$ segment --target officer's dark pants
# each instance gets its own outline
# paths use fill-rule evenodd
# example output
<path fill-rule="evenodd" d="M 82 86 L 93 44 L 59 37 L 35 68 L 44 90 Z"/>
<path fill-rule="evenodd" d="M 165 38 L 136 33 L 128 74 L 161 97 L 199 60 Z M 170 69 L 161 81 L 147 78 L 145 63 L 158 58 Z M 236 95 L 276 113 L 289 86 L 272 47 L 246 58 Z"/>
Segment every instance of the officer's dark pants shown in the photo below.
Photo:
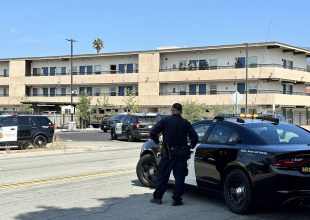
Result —
<path fill-rule="evenodd" d="M 182 200 L 181 196 L 183 195 L 184 191 L 184 185 L 185 177 L 186 177 L 188 173 L 187 166 L 187 158 L 186 151 L 181 149 L 179 149 L 171 151 L 171 161 L 169 158 L 167 154 L 168 153 L 163 154 L 158 169 L 157 173 L 156 188 L 153 194 L 154 199 L 162 199 L 163 196 L 166 190 L 171 171 L 173 170 L 173 174 L 175 179 L 175 187 L 173 191 L 173 195 L 172 198 L 177 201 L 178 201 Z"/>

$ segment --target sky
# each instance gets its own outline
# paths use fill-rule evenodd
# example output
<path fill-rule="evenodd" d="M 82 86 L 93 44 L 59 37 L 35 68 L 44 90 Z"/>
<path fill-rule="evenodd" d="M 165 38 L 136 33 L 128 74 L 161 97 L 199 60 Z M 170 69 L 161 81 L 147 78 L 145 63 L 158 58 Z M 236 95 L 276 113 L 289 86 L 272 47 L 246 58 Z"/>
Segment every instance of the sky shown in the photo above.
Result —
<path fill-rule="evenodd" d="M 0 0 L 1 5 L 0 22 L 0 58 L 30 57 L 39 56 L 65 55 L 70 53 L 70 45 L 66 38 L 72 38 L 78 41 L 74 45 L 74 54 L 80 54 L 97 53 L 92 47 L 92 41 L 96 38 L 101 38 L 104 42 L 104 49 L 100 52 L 115 52 L 149 50 L 164 46 L 172 46 L 185 47 L 233 44 L 249 42 L 277 41 L 302 47 L 310 47 L 310 21 L 309 17 L 310 1 L 306 0 L 285 1 L 281 0 L 193 0 L 189 1 L 161 0 L 46 0 L 12 0 L 8 1 Z"/>

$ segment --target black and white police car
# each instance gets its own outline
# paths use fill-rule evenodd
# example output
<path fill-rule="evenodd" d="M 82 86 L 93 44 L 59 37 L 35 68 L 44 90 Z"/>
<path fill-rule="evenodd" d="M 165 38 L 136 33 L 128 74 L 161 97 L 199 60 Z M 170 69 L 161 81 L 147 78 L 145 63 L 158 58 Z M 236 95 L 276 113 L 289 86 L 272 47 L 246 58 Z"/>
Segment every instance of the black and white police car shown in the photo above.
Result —
<path fill-rule="evenodd" d="M 17 146 L 21 149 L 25 149 L 31 144 L 36 147 L 45 147 L 47 143 L 51 143 L 53 140 L 54 131 L 55 127 L 53 123 L 45 116 L 39 115 L 27 115 L 9 114 L 0 115 L 0 146 Z"/>
<path fill-rule="evenodd" d="M 193 125 L 199 136 L 199 142 L 192 152 L 192 156 L 188 161 L 188 167 L 189 173 L 185 180 L 187 184 L 222 193 L 227 205 L 232 212 L 240 214 L 245 214 L 254 208 L 256 204 L 301 204 L 310 202 L 310 132 L 293 124 L 279 123 L 278 119 L 265 116 L 264 115 L 240 115 L 218 116 L 212 121 L 201 121 Z M 160 159 L 159 146 L 152 141 L 148 141 L 142 145 L 139 161 L 136 168 L 137 176 L 143 186 L 154 187 L 156 180 L 156 169 Z M 174 181 L 172 174 L 170 180 Z"/>

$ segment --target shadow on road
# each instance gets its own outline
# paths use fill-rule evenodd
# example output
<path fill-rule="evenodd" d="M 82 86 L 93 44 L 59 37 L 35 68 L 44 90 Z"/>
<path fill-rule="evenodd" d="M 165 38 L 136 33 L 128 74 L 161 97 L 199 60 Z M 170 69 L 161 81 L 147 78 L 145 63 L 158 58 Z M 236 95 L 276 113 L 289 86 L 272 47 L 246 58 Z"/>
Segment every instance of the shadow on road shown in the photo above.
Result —
<path fill-rule="evenodd" d="M 163 205 L 158 205 L 152 204 L 148 201 L 152 198 L 152 193 L 133 194 L 123 197 L 97 198 L 92 198 L 100 204 L 94 207 L 85 207 L 63 208 L 52 206 L 38 206 L 38 211 L 21 214 L 14 218 L 18 220 L 53 219 L 107 219 L 109 220 L 124 219 L 128 220 L 133 219 L 146 219 L 148 220 L 167 219 L 171 220 L 176 219 L 210 219 L 214 220 L 223 219 L 236 219 L 240 220 L 261 219 L 267 219 L 271 220 L 282 219 L 309 219 L 310 209 L 299 208 L 287 210 L 281 209 L 264 209 L 250 215 L 239 216 L 229 211 L 225 204 L 223 199 L 220 197 L 192 187 L 186 187 L 186 193 L 184 197 L 184 206 L 180 207 L 174 207 L 170 206 L 171 198 L 170 198 L 173 186 L 169 188 L 163 200 Z M 142 187 L 137 180 L 134 180 L 130 182 L 132 187 Z"/>

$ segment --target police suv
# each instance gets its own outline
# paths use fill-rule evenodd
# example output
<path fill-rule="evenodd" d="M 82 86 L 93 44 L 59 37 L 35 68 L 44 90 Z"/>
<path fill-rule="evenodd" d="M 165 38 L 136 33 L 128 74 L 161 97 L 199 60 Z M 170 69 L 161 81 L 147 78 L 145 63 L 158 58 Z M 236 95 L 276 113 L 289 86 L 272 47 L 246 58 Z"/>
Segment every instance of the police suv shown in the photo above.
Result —
<path fill-rule="evenodd" d="M 310 132 L 293 124 L 279 123 L 278 119 L 262 115 L 240 114 L 242 115 L 224 115 L 216 117 L 213 121 L 201 121 L 192 125 L 199 136 L 199 143 L 192 151 L 192 155 L 188 162 L 188 169 L 189 173 L 185 180 L 186 184 L 218 192 L 222 194 L 229 209 L 234 213 L 243 214 L 248 212 L 254 208 L 256 204 L 267 204 L 265 203 L 288 205 L 310 203 Z M 138 178 L 143 186 L 154 187 L 156 182 L 156 169 L 160 159 L 159 146 L 152 141 L 147 141 L 142 147 L 136 170 Z M 174 181 L 172 174 L 170 180 Z"/>
<path fill-rule="evenodd" d="M 21 149 L 25 149 L 31 144 L 36 147 L 45 147 L 47 143 L 51 143 L 53 141 L 54 129 L 54 125 L 46 116 L 38 115 L 17 115 L 13 114 L 7 115 L 0 115 L 0 146 L 17 146 Z"/>

